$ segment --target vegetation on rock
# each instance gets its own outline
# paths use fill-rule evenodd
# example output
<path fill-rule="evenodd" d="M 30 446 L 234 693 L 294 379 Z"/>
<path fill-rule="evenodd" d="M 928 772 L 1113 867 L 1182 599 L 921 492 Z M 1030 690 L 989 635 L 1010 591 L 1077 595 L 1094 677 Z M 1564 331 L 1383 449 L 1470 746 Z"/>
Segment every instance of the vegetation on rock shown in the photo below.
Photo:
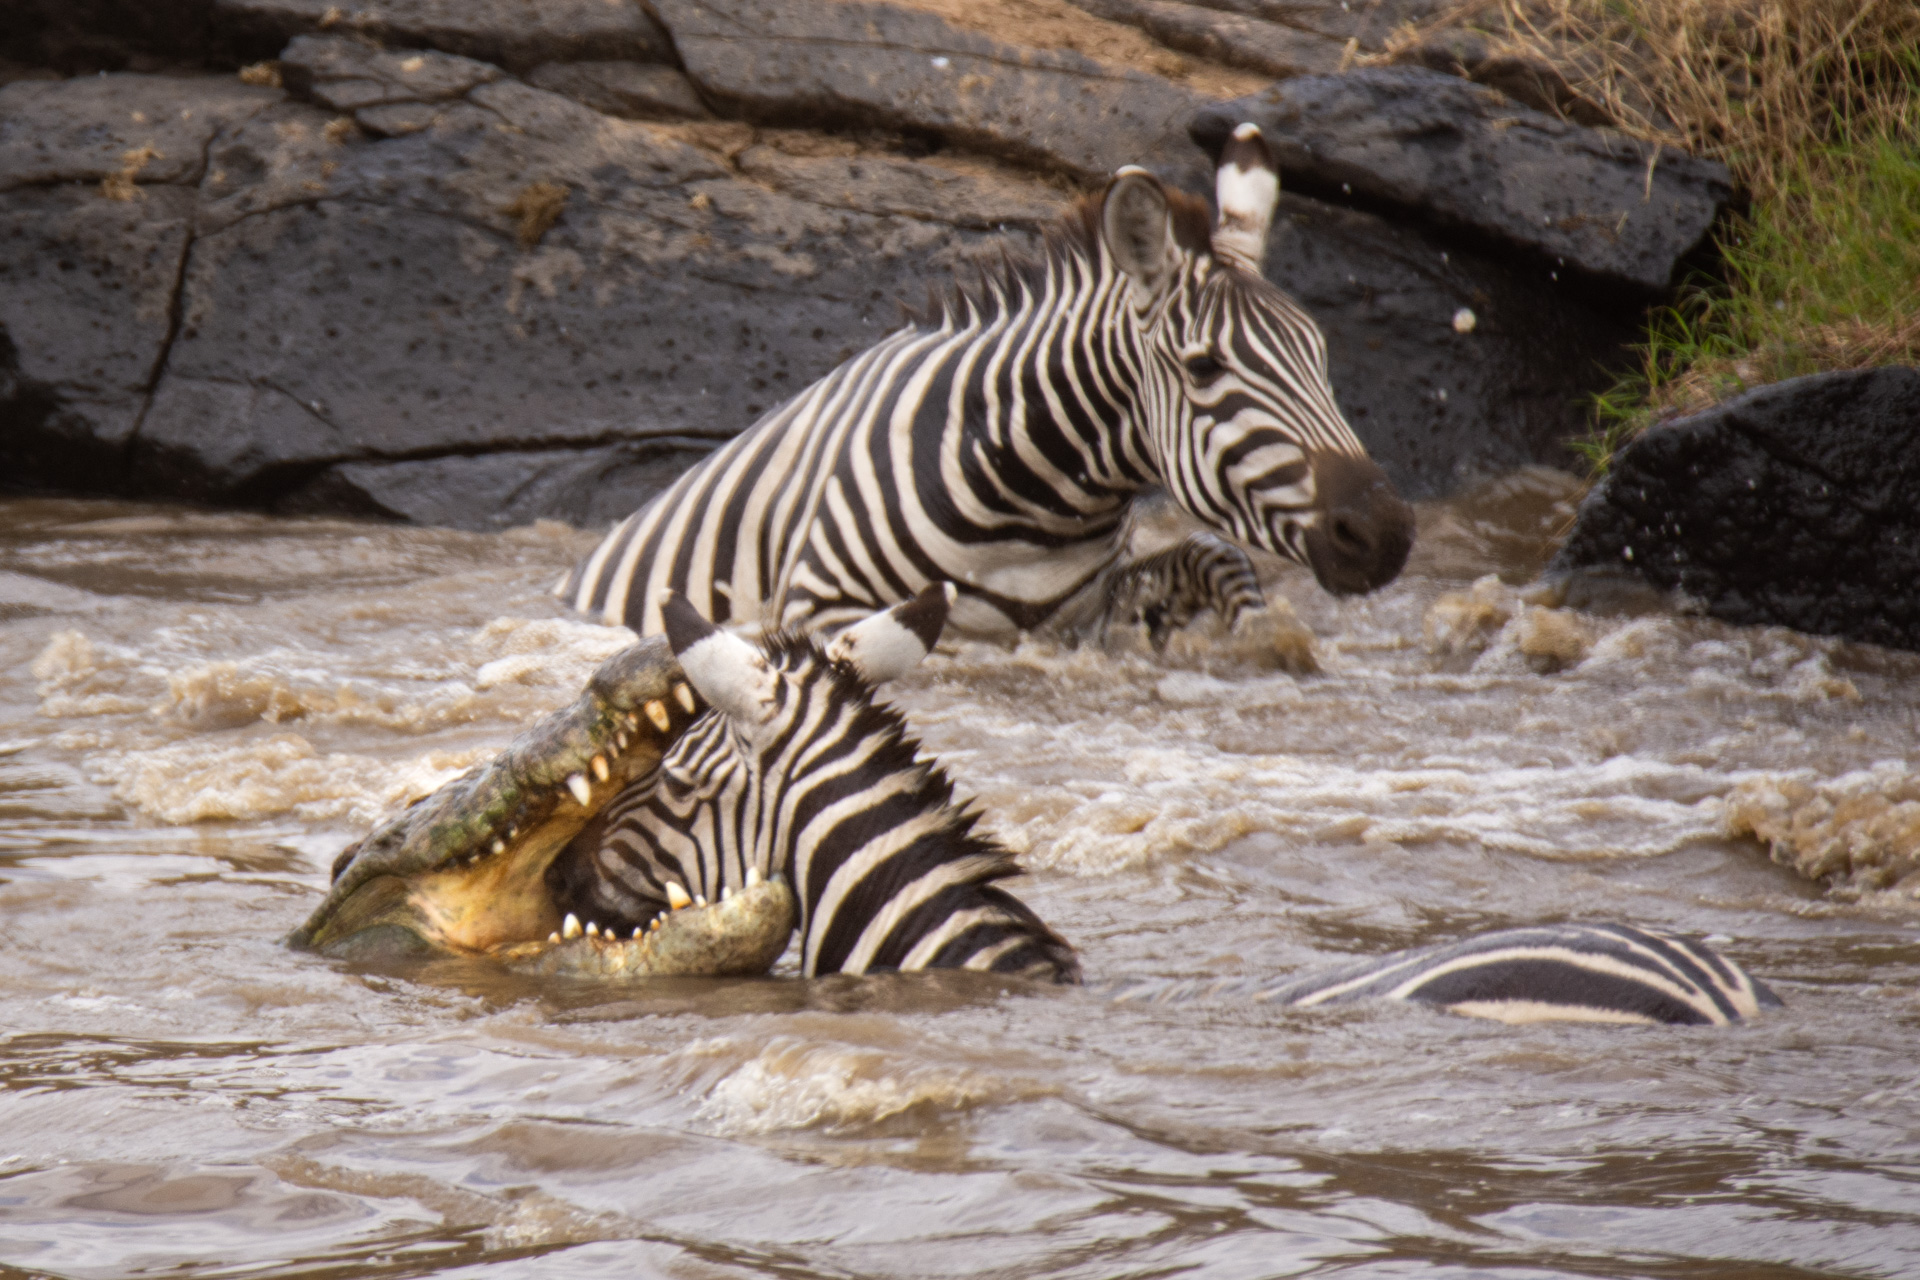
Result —
<path fill-rule="evenodd" d="M 1651 315 L 1640 367 L 1596 399 L 1597 430 L 1582 451 L 1603 471 L 1617 446 L 1655 421 L 1701 408 L 1756 385 L 1811 372 L 1920 362 L 1920 19 L 1920 6 L 1902 0 L 1472 0 L 1458 16 L 1500 42 L 1508 53 L 1551 65 L 1585 109 L 1603 114 L 1629 133 L 1723 160 L 1737 175 L 1751 200 L 1744 215 L 1730 220 L 1716 236 L 1720 264 L 1685 281 L 1674 303 Z"/>

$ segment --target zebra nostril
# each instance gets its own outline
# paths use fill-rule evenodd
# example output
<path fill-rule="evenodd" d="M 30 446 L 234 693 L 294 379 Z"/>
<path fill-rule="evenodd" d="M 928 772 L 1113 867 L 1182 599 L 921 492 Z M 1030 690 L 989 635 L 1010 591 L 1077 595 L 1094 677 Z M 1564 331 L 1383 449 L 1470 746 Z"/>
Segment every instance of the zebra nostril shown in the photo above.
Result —
<path fill-rule="evenodd" d="M 1357 555 L 1365 555 L 1371 552 L 1373 544 L 1364 525 L 1345 516 L 1333 519 L 1331 530 L 1333 540 L 1342 552 Z"/>

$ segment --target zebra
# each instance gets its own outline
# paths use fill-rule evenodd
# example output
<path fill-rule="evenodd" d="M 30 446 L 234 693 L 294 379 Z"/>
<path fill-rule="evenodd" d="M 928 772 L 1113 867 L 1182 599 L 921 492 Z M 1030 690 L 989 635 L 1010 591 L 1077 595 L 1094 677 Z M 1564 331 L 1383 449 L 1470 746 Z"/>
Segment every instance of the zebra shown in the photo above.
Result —
<path fill-rule="evenodd" d="M 1004 260 L 760 419 L 612 530 L 554 589 L 577 610 L 646 635 L 662 631 L 661 591 L 679 590 L 705 618 L 739 627 L 803 627 L 830 632 L 942 580 L 957 583 L 956 630 L 992 637 L 1072 620 L 1120 601 L 1157 630 L 1212 607 L 1230 624 L 1266 603 L 1239 543 L 1304 563 L 1331 593 L 1366 593 L 1394 579 L 1411 549 L 1414 516 L 1341 415 L 1328 380 L 1326 341 L 1313 319 L 1260 273 L 1280 186 L 1272 154 L 1256 125 L 1242 124 L 1222 150 L 1215 180 L 1219 217 L 1210 227 L 1206 204 L 1129 165 L 1052 230 L 1037 261 Z M 1122 563 L 1134 497 L 1155 486 L 1221 538 L 1183 544 L 1132 573 Z M 1216 570 L 1223 557 L 1238 560 L 1229 582 Z"/>
<path fill-rule="evenodd" d="M 923 759 L 898 710 L 874 698 L 876 684 L 904 673 L 932 650 L 957 594 L 942 584 L 839 633 L 830 643 L 793 628 L 767 636 L 760 648 L 701 617 L 684 596 L 671 592 L 661 608 L 667 635 L 690 684 L 711 706 L 649 780 L 621 797 L 556 859 L 548 880 L 573 932 L 582 913 L 624 934 L 660 912 L 718 897 L 770 875 L 785 875 L 798 900 L 802 975 L 956 968 L 1069 984 L 1082 981 L 1075 950 L 996 882 L 1019 873 L 1011 854 L 977 828 L 979 813 L 954 802 L 952 784 L 938 764 Z M 1510 1022 L 1554 1020 L 1725 1025 L 1781 1004 L 1774 992 L 1703 942 L 1626 925 L 1572 923 L 1515 928 L 1358 962 L 1306 978 L 1114 983 L 1105 992 L 1120 1002 L 1183 1000 L 1225 995 L 1284 1006 L 1311 1007 L 1384 997 Z"/>
<path fill-rule="evenodd" d="M 1077 983 L 1080 969 L 1072 948 L 996 882 L 1020 873 L 1010 853 L 975 830 L 979 814 L 952 802 L 952 785 L 938 765 L 924 760 L 898 711 L 873 699 L 875 686 L 904 672 L 932 651 L 956 595 L 947 583 L 842 631 L 829 645 L 797 628 L 771 634 L 760 649 L 703 619 L 685 597 L 673 592 L 663 608 L 666 633 L 690 683 L 714 708 L 692 724 L 654 773 L 623 792 L 555 859 L 547 874 L 554 901 L 565 912 L 627 933 L 662 911 L 718 898 L 764 877 L 784 875 L 797 897 L 802 974 L 958 967 Z"/>

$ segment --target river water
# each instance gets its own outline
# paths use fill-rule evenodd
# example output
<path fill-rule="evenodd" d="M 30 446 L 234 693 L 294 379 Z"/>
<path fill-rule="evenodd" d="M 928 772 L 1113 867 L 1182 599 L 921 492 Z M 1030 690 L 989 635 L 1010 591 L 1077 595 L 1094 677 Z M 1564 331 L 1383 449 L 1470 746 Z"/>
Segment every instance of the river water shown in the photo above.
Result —
<path fill-rule="evenodd" d="M 593 536 L 547 524 L 495 536 L 47 499 L 0 503 L 0 1276 L 1133 1277 L 1920 1276 L 1920 904 L 1898 880 L 1900 824 L 1920 813 L 1906 761 L 1920 735 L 1920 659 L 1773 630 L 1733 628 L 1623 593 L 1578 611 L 1506 586 L 1531 580 L 1570 509 L 1571 481 L 1534 471 L 1421 511 L 1422 541 L 1404 578 L 1370 599 L 1331 601 L 1302 572 L 1268 568 L 1313 638 L 1320 674 L 1262 670 L 1195 642 L 1158 661 L 1048 645 L 948 644 L 893 694 L 1032 874 L 1014 888 L 1080 948 L 1089 979 L 1275 973 L 1523 921 L 1614 918 L 1711 935 L 1778 988 L 1789 1009 L 1737 1029 L 1513 1028 L 1394 1006 L 1296 1012 L 1231 1003 L 1114 1007 L 1089 991 L 1024 990 L 951 976 L 673 983 L 626 993 L 539 984 L 461 962 L 400 976 L 364 973 L 278 945 L 322 893 L 330 857 L 381 812 L 497 749 L 529 718 L 565 701 L 623 635 L 569 619 L 544 591 Z M 1838 889 L 1775 863 L 1748 833 L 1787 830 L 1782 859 L 1825 858 Z"/>

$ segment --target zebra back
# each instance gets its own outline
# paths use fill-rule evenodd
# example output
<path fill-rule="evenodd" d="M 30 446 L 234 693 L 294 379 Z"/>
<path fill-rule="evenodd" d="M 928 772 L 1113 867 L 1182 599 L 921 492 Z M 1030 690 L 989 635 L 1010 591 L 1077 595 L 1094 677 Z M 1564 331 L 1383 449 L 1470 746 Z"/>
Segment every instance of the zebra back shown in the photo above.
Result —
<path fill-rule="evenodd" d="M 1111 989 L 1115 1000 L 1164 1002 L 1225 997 L 1298 1007 L 1345 1004 L 1372 999 L 1415 1001 L 1457 1013 L 1515 1023 L 1556 1020 L 1640 1024 L 1727 1025 L 1783 1003 L 1771 989 L 1701 940 L 1619 924 L 1566 923 L 1499 930 L 1461 940 L 1362 960 L 1307 976 L 1277 979 L 1222 979 L 1125 983 Z"/>

